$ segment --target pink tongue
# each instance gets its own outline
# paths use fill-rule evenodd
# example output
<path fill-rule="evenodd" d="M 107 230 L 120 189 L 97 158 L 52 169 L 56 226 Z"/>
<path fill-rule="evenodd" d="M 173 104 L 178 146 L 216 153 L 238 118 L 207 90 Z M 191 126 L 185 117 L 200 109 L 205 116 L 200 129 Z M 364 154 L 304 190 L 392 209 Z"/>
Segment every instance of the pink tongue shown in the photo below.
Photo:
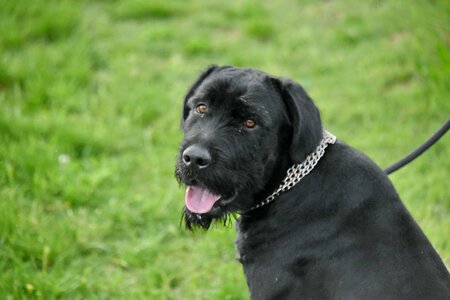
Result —
<path fill-rule="evenodd" d="M 219 200 L 220 196 L 215 195 L 204 189 L 200 187 L 196 186 L 191 186 L 187 188 L 185 198 L 185 204 L 189 211 L 200 214 L 209 212 L 212 208 L 215 202 Z"/>

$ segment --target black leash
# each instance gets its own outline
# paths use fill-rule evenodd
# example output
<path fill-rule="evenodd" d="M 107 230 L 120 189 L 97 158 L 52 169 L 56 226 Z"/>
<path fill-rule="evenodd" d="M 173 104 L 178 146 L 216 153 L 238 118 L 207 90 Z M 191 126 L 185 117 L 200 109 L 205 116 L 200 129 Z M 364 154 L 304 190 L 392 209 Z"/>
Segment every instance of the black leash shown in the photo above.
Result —
<path fill-rule="evenodd" d="M 409 163 L 431 147 L 433 145 L 449 130 L 450 126 L 450 119 L 448 119 L 440 129 L 434 133 L 432 137 L 431 137 L 421 145 L 415 150 L 405 157 L 397 162 L 393 164 L 384 170 L 388 175 L 394 172 Z"/>

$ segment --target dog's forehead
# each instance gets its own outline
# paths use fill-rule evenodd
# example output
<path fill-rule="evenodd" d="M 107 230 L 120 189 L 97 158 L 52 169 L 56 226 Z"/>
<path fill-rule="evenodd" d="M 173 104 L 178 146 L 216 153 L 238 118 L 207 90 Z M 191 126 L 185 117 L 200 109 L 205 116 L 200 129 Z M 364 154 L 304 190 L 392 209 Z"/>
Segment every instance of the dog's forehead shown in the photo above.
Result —
<path fill-rule="evenodd" d="M 273 111 L 280 103 L 280 99 L 279 95 L 274 89 L 271 84 L 267 74 L 251 69 L 232 69 L 223 71 L 213 75 L 202 83 L 196 93 L 196 97 L 206 99 L 215 105 L 220 105 L 238 107 L 244 107 L 256 110 L 255 112 L 264 112 Z"/>

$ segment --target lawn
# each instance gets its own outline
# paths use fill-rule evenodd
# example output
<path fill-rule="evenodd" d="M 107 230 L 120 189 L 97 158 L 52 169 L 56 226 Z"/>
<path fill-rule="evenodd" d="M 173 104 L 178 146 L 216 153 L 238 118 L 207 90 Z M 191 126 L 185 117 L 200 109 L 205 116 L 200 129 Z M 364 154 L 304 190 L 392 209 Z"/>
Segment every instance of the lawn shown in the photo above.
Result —
<path fill-rule="evenodd" d="M 179 127 L 183 95 L 198 73 L 209 64 L 228 64 L 253 67 L 300 81 L 310 93 L 321 110 L 325 127 L 343 140 L 366 153 L 383 168 L 401 158 L 432 134 L 450 115 L 450 2 L 443 0 L 398 1 L 394 0 L 353 1 L 197 1 L 129 0 L 125 1 L 13 0 L 0 2 L 0 299 L 249 299 L 241 266 L 235 261 L 234 228 L 215 228 L 206 234 L 191 234 L 179 226 L 185 191 L 174 179 L 174 162 L 182 135 Z M 447 136 L 415 162 L 390 176 L 403 200 L 446 263 L 450 267 L 450 136 Z"/>

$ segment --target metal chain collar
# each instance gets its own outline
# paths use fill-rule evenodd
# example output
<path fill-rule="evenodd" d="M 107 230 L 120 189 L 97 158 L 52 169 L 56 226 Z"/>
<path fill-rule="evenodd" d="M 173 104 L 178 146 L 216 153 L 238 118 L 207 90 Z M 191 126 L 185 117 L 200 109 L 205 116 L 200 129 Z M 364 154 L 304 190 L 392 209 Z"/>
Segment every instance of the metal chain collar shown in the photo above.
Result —
<path fill-rule="evenodd" d="M 332 134 L 325 130 L 323 130 L 323 137 L 320 143 L 314 152 L 308 155 L 302 163 L 294 165 L 287 170 L 287 176 L 283 180 L 283 182 L 276 191 L 275 191 L 263 201 L 255 205 L 242 213 L 246 213 L 252 211 L 269 203 L 276 199 L 277 196 L 286 191 L 289 190 L 303 178 L 311 172 L 325 152 L 325 150 L 329 144 L 334 144 L 337 138 Z"/>

